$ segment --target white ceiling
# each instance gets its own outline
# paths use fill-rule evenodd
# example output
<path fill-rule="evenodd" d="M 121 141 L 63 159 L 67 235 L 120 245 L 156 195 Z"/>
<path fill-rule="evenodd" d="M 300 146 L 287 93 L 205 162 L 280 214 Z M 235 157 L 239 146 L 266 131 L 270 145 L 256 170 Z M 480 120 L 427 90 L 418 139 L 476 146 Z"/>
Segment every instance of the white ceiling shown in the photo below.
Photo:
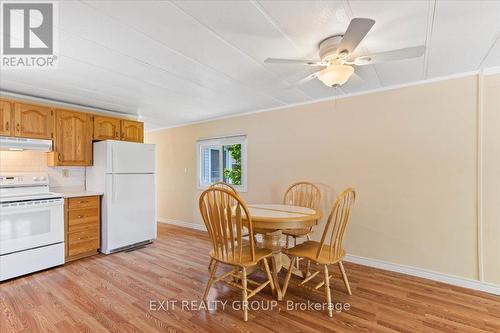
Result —
<path fill-rule="evenodd" d="M 0 89 L 137 115 L 145 121 L 148 128 L 176 125 L 221 116 L 300 103 L 342 94 L 352 93 L 491 67 L 500 66 L 500 1 L 361 1 L 355 0 L 317 1 L 131 1 L 60 1 L 59 6 L 59 68 L 52 70 L 1 70 Z M 358 55 L 418 45 L 427 45 L 425 57 L 357 68 L 358 78 L 353 78 L 339 90 L 325 87 L 317 80 L 301 85 L 293 84 L 317 69 L 306 66 L 263 64 L 266 57 L 303 58 L 316 58 L 318 42 L 331 35 L 344 33 L 352 17 L 374 18 L 376 24 L 357 50 Z"/>

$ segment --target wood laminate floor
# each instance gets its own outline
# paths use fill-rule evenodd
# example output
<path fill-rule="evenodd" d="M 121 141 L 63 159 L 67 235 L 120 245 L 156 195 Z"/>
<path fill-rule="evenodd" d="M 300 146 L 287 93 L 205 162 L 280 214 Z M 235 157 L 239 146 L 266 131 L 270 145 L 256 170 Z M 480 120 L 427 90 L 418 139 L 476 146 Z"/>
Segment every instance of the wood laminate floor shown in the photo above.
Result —
<path fill-rule="evenodd" d="M 316 303 L 324 302 L 322 296 L 313 294 L 297 287 L 298 279 L 293 279 L 285 300 L 279 305 L 281 309 L 250 311 L 248 323 L 242 322 L 242 312 L 232 309 L 229 304 L 240 300 L 240 292 L 220 283 L 211 290 L 210 300 L 227 301 L 225 310 L 187 310 L 181 301 L 199 301 L 208 277 L 207 271 L 209 242 L 204 232 L 166 225 L 158 225 L 158 239 L 153 245 L 128 253 L 119 253 L 107 256 L 99 255 L 62 266 L 2 283 L 0 293 L 0 332 L 7 332 L 207 332 L 473 332 L 500 332 L 500 297 L 431 281 L 353 264 L 345 263 L 353 292 L 352 296 L 347 295 L 337 270 L 333 267 L 333 298 L 337 305 L 350 305 L 349 309 L 334 314 L 330 319 L 325 311 L 289 309 L 286 304 L 306 304 L 307 300 Z M 252 299 L 263 305 L 272 305 L 273 298 L 268 288 Z M 260 271 L 255 279 L 264 278 Z M 164 310 L 169 300 L 170 310 Z M 285 278 L 281 272 L 280 281 Z"/>

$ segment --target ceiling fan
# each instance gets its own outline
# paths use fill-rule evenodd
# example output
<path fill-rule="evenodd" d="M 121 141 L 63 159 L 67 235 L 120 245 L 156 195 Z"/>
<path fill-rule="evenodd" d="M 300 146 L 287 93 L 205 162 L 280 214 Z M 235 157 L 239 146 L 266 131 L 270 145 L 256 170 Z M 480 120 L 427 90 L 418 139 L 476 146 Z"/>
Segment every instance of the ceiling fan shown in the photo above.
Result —
<path fill-rule="evenodd" d="M 289 64 L 296 64 L 314 66 L 321 66 L 325 68 L 310 75 L 298 82 L 298 85 L 317 78 L 327 86 L 332 87 L 344 85 L 354 73 L 354 66 L 362 66 L 381 62 L 397 60 L 420 57 L 425 53 L 425 46 L 418 46 L 393 50 L 356 57 L 352 57 L 354 51 L 370 30 L 375 23 L 375 20 L 366 18 L 353 18 L 350 23 L 345 34 L 330 36 L 319 43 L 319 54 L 320 60 L 288 59 L 267 58 L 264 63 Z"/>

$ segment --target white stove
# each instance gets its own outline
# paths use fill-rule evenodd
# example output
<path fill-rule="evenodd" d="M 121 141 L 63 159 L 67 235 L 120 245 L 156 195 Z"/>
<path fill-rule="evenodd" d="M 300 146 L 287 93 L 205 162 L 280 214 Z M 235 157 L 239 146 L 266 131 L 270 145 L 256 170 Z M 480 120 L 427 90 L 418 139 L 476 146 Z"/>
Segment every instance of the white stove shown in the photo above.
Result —
<path fill-rule="evenodd" d="M 0 175 L 0 281 L 59 265 L 64 263 L 64 199 L 58 194 L 49 192 L 48 174 L 38 173 L 13 173 Z"/>

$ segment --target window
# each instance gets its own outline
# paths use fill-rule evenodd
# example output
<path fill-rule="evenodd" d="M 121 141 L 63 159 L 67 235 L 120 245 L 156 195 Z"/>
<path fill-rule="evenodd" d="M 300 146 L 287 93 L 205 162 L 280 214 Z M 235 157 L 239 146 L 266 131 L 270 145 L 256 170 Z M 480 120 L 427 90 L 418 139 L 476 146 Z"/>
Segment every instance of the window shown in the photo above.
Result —
<path fill-rule="evenodd" d="M 246 191 L 246 136 L 233 136 L 227 137 L 212 139 L 198 141 L 197 145 L 198 167 L 198 188 L 206 188 L 215 182 L 223 181 L 234 186 L 239 191 Z"/>

